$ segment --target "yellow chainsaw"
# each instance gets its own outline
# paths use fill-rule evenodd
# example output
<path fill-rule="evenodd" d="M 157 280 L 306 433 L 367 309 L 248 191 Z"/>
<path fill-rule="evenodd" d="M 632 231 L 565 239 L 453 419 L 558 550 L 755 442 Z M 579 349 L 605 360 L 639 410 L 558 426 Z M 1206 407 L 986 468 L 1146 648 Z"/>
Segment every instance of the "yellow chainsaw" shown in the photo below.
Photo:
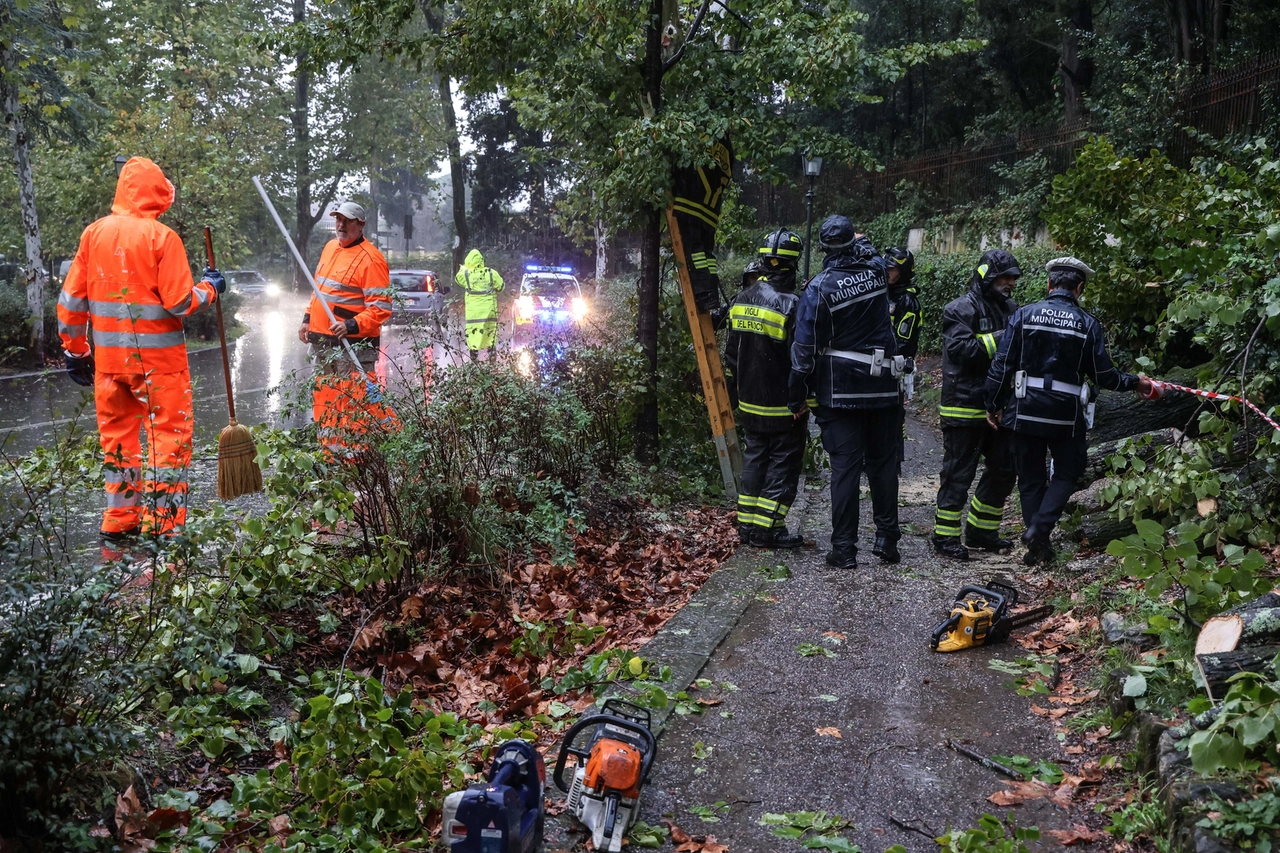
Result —
<path fill-rule="evenodd" d="M 1054 612 L 1054 605 L 1045 605 L 1016 613 L 1011 610 L 1018 605 L 1019 594 L 1015 587 L 991 578 L 983 586 L 969 585 L 962 588 L 956 596 L 949 615 L 932 633 L 931 649 L 940 653 L 952 652 L 986 644 L 1006 641 L 1013 630 L 1041 620 Z"/>

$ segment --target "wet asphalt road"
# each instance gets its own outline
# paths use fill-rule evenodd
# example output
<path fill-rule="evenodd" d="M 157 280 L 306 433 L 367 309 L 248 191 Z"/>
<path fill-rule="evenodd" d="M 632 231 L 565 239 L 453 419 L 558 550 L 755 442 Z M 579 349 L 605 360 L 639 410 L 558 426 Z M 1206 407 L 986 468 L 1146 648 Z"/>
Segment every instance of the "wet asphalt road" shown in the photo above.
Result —
<path fill-rule="evenodd" d="M 928 638 L 959 586 L 994 573 L 1017 577 L 1021 568 L 1009 556 L 985 555 L 966 565 L 935 557 L 928 542 L 941 448 L 935 432 L 912 419 L 902 484 L 903 562 L 887 567 L 871 555 L 869 540 L 860 549 L 858 570 L 841 573 L 824 565 L 830 530 L 829 488 L 812 480 L 803 533 L 818 540 L 819 549 L 788 553 L 757 552 L 762 569 L 783 563 L 792 570 L 791 578 L 766 584 L 699 675 L 717 684 L 732 683 L 737 691 L 718 687 L 692 694 L 723 700 L 700 715 L 672 716 L 661 737 L 657 764 L 642 806 L 642 820 L 657 824 L 667 815 L 691 835 L 712 834 L 733 853 L 802 850 L 799 842 L 779 839 L 758 822 L 764 813 L 824 810 L 850 818 L 855 826 L 843 834 L 869 853 L 897 844 L 922 853 L 938 849 L 931 837 L 948 829 L 974 827 L 982 813 L 1009 813 L 985 800 L 1001 787 L 1001 777 L 945 748 L 944 739 L 961 740 L 984 754 L 1020 754 L 1068 763 L 1051 725 L 1028 712 L 1029 701 L 1004 685 L 1011 677 L 988 669 L 989 659 L 1018 657 L 1017 648 L 1001 644 L 943 656 L 929 651 Z M 1041 800 L 1014 809 L 1021 824 L 1060 829 L 1070 824 L 1070 815 Z M 716 823 L 703 823 L 690 808 L 727 802 Z M 806 642 L 831 649 L 838 657 L 802 657 L 797 648 Z M 869 501 L 864 491 L 862 539 L 870 539 Z M 889 816 L 916 827 L 918 833 L 894 825 Z"/>

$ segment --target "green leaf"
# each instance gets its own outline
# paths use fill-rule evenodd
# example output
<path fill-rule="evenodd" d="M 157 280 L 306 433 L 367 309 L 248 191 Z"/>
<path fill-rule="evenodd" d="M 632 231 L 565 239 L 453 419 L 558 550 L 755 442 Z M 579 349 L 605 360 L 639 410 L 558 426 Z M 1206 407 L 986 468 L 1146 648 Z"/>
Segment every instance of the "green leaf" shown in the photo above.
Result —
<path fill-rule="evenodd" d="M 1147 545 L 1154 547 L 1163 545 L 1165 538 L 1165 530 L 1163 526 L 1154 520 L 1148 519 L 1138 519 L 1135 524 L 1138 534 Z"/>
<path fill-rule="evenodd" d="M 1123 687 L 1123 696 L 1131 698 L 1141 696 L 1145 694 L 1148 688 L 1147 681 L 1144 675 L 1140 673 L 1134 673 L 1126 677 Z"/>
<path fill-rule="evenodd" d="M 804 841 L 801 846 L 806 849 L 820 849 L 834 851 L 838 853 L 860 853 L 860 848 L 850 842 L 842 836 L 830 836 L 820 835 Z"/>

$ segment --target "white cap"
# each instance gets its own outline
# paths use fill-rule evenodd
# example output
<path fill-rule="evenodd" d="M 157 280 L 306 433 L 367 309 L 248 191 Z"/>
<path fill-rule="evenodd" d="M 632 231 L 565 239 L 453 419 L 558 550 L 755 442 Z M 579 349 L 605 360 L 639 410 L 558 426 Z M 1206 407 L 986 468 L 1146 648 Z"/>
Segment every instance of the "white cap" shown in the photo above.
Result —
<path fill-rule="evenodd" d="M 340 204 L 330 215 L 335 216 L 340 215 L 348 219 L 357 220 L 363 222 L 366 220 L 366 214 L 364 208 L 358 203 L 351 201 L 347 201 Z"/>
<path fill-rule="evenodd" d="M 1051 260 L 1045 264 L 1045 270 L 1051 272 L 1056 269 L 1073 270 L 1079 272 L 1087 279 L 1094 275 L 1095 271 L 1082 261 L 1072 256 L 1066 256 Z"/>

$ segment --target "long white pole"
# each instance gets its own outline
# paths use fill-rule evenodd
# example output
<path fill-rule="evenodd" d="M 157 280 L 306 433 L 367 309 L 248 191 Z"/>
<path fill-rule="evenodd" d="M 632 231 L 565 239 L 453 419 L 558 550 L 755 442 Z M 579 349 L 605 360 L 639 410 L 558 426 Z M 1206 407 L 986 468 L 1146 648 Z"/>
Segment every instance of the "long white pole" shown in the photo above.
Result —
<path fill-rule="evenodd" d="M 322 308 L 332 324 L 338 323 L 335 316 L 320 290 L 303 257 L 291 237 L 258 177 L 254 176 L 251 180 L 289 247 L 299 268 L 305 276 Z M 341 344 L 358 371 L 363 374 L 365 370 L 346 337 L 339 337 Z"/>

